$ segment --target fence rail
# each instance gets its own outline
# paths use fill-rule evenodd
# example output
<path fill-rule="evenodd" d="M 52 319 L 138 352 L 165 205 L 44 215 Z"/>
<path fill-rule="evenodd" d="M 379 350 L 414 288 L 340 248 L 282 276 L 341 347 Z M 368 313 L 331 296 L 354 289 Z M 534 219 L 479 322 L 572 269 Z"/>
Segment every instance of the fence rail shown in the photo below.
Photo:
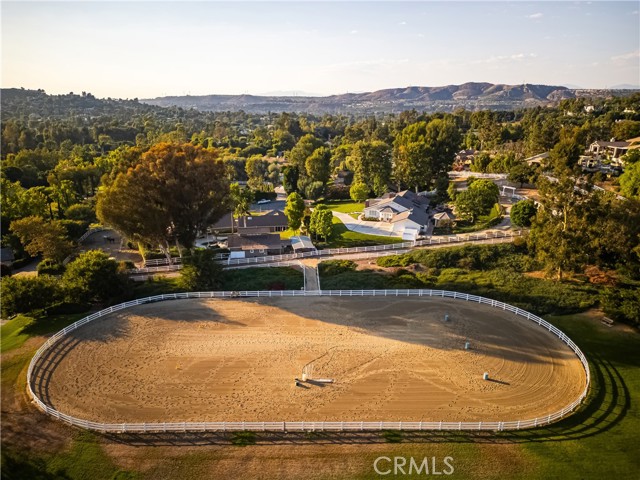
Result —
<path fill-rule="evenodd" d="M 216 431 L 347 431 L 386 430 L 488 430 L 497 431 L 530 428 L 549 424 L 566 416 L 579 406 L 586 397 L 590 384 L 590 371 L 587 359 L 580 349 L 566 334 L 543 319 L 522 309 L 505 303 L 479 296 L 449 291 L 425 289 L 400 289 L 396 290 L 336 290 L 314 291 L 295 290 L 281 291 L 249 291 L 195 292 L 157 295 L 116 305 L 90 315 L 66 327 L 49 338 L 38 350 L 30 362 L 27 374 L 28 392 L 37 406 L 49 415 L 73 425 L 95 431 L 121 433 Z M 138 305 L 162 301 L 194 298 L 291 297 L 294 296 L 384 296 L 431 297 L 450 298 L 479 303 L 512 312 L 533 322 L 555 335 L 571 349 L 582 363 L 586 376 L 586 384 L 584 390 L 576 400 L 562 409 L 548 415 L 531 419 L 512 421 L 452 422 L 371 422 L 355 421 L 333 422 L 179 422 L 145 423 L 101 423 L 80 419 L 60 412 L 43 402 L 35 393 L 33 388 L 38 377 L 34 373 L 40 359 L 46 351 L 68 333 L 90 322 L 112 313 Z"/>
<path fill-rule="evenodd" d="M 404 250 L 419 247 L 475 241 L 479 241 L 502 238 L 509 238 L 524 235 L 522 230 L 514 231 L 497 231 L 482 233 L 462 235 L 440 236 L 433 237 L 423 240 L 371 246 L 369 247 L 357 247 L 316 250 L 309 252 L 270 256 L 239 259 L 230 259 L 223 262 L 226 265 L 259 263 L 306 258 L 338 255 L 368 252 L 374 252 L 390 250 Z"/>
<path fill-rule="evenodd" d="M 406 253 L 410 248 L 444 245 L 477 241 L 495 240 L 499 242 L 509 241 L 512 237 L 523 236 L 524 230 L 514 231 L 497 231 L 484 233 L 433 237 L 425 240 L 363 247 L 342 248 L 318 250 L 309 252 L 238 259 L 224 259 L 222 253 L 218 258 L 225 267 L 230 268 L 235 265 L 244 265 L 249 266 L 277 262 L 283 262 L 305 258 L 309 258 L 348 254 L 370 254 L 362 257 L 373 257 Z M 182 268 L 180 257 L 175 257 L 171 266 L 167 259 L 155 259 L 145 263 L 145 267 L 128 270 L 128 275 L 138 275 L 179 270 Z M 376 251 L 381 253 L 376 255 Z"/>

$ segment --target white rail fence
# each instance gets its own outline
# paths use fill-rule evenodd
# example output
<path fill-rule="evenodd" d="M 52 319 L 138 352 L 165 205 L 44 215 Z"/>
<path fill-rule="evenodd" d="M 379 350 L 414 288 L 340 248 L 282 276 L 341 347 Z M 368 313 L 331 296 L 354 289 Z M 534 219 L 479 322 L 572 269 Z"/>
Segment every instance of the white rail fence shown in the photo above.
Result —
<path fill-rule="evenodd" d="M 102 231 L 106 230 L 105 229 L 104 227 L 96 227 L 88 229 L 78 240 L 78 243 L 81 243 L 87 238 L 93 234 Z"/>
<path fill-rule="evenodd" d="M 473 234 L 462 235 L 440 236 L 432 237 L 424 240 L 363 247 L 340 248 L 317 250 L 309 252 L 248 258 L 232 259 L 225 259 L 223 253 L 218 257 L 224 265 L 256 264 L 315 257 L 393 250 L 405 250 L 413 248 L 456 243 L 462 243 L 495 239 L 509 239 L 523 235 L 526 230 L 516 230 L 512 231 L 496 231 Z M 156 259 L 145 262 L 145 268 L 170 264 L 167 259 Z M 175 265 L 181 263 L 181 259 L 178 257 L 171 259 Z M 137 269 L 129 273 L 147 273 Z"/>
<path fill-rule="evenodd" d="M 492 299 L 457 292 L 437 290 L 404 290 L 336 290 L 314 291 L 295 290 L 283 291 L 251 291 L 197 292 L 160 295 L 139 299 L 113 306 L 88 316 L 66 327 L 49 338 L 38 350 L 30 362 L 27 374 L 28 392 L 38 407 L 50 416 L 79 427 L 94 431 L 118 433 L 231 431 L 347 431 L 410 430 L 486 430 L 494 431 L 515 430 L 547 425 L 565 417 L 576 409 L 586 397 L 590 383 L 590 371 L 586 357 L 574 342 L 564 333 L 543 319 L 524 310 Z M 548 415 L 531 419 L 512 421 L 452 422 L 429 421 L 425 422 L 368 422 L 360 421 L 326 422 L 285 421 L 273 422 L 173 422 L 149 423 L 101 423 L 77 418 L 60 412 L 43 402 L 33 391 L 42 372 L 38 365 L 42 355 L 59 340 L 78 328 L 103 316 L 138 305 L 169 300 L 196 298 L 292 297 L 296 296 L 345 296 L 436 297 L 457 299 L 484 304 L 516 314 L 533 322 L 555 335 L 571 349 L 582 363 L 586 376 L 585 388 L 577 399 L 562 409 Z"/>

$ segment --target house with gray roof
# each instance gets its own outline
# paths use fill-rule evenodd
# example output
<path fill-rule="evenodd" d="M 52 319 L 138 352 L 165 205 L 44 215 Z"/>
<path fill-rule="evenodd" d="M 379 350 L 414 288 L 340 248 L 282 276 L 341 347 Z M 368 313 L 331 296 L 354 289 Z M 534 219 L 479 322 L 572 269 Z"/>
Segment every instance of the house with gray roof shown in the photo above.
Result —
<path fill-rule="evenodd" d="M 425 232 L 429 221 L 428 215 L 429 201 L 426 197 L 417 194 L 409 190 L 405 190 L 398 193 L 389 193 L 379 198 L 369 200 L 365 203 L 364 214 L 364 219 L 387 222 L 391 225 L 389 230 L 407 239 L 414 239 L 419 235 Z"/>
<path fill-rule="evenodd" d="M 271 233 L 285 231 L 288 227 L 288 221 L 286 216 L 282 210 L 272 210 L 260 215 L 249 215 L 238 218 L 237 223 L 237 229 L 240 234 L 248 234 Z"/>
<path fill-rule="evenodd" d="M 288 240 L 281 240 L 279 234 L 274 233 L 248 235 L 242 234 L 235 234 L 228 236 L 227 245 L 230 251 L 230 258 L 249 258 L 263 256 L 283 254 L 285 249 L 291 242 Z"/>

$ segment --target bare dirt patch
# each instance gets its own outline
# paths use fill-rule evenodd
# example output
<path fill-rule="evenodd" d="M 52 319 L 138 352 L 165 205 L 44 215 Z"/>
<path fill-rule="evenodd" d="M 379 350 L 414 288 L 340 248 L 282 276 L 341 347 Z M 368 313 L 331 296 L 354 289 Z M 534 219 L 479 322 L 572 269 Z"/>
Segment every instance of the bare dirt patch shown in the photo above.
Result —
<path fill-rule="evenodd" d="M 586 380 L 579 359 L 557 338 L 528 320 L 487 306 L 458 300 L 392 297 L 308 297 L 235 300 L 180 300 L 140 306 L 100 319 L 71 333 L 42 364 L 36 390 L 41 398 L 62 412 L 84 419 L 108 422 L 213 421 L 421 421 L 504 421 L 537 417 L 560 409 L 579 397 Z M 326 385 L 308 382 L 297 388 L 293 378 L 301 376 L 303 366 L 314 359 L 313 378 L 333 378 L 335 383 Z M 484 371 L 489 372 L 493 381 L 481 380 Z M 471 342 L 472 350 L 463 349 L 466 340 Z"/>

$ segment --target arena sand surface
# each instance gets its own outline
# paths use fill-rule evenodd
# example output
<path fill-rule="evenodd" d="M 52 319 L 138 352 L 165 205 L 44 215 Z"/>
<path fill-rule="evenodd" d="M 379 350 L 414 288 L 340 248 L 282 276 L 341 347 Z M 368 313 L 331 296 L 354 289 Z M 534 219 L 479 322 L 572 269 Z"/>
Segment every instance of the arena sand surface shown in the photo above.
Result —
<path fill-rule="evenodd" d="M 555 336 L 528 320 L 489 306 L 453 299 L 392 297 L 285 297 L 281 298 L 176 300 L 138 306 L 97 320 L 74 331 L 41 362 L 35 389 L 41 399 L 60 411 L 82 419 L 104 422 L 256 421 L 501 421 L 535 418 L 557 411 L 576 399 L 585 386 L 585 372 L 575 354 Z M 334 383 L 325 385 L 308 382 L 296 387 L 294 379 L 301 376 L 304 364 L 313 361 L 313 378 L 333 378 Z M 489 372 L 492 381 L 482 380 L 483 372 Z M 472 350 L 464 350 L 465 341 L 470 341 Z"/>

